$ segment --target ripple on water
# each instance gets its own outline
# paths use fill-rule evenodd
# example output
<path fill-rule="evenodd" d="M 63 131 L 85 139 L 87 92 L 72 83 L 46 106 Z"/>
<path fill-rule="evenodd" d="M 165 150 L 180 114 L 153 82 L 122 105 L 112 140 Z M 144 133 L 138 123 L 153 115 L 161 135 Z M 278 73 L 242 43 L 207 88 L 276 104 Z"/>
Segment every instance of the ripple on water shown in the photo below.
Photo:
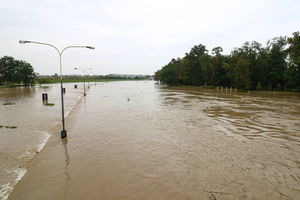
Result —
<path fill-rule="evenodd" d="M 6 200 L 16 184 L 19 182 L 26 173 L 27 170 L 24 168 L 17 168 L 13 169 L 8 169 L 7 172 L 9 174 L 15 178 L 9 183 L 5 183 L 7 184 L 0 185 L 0 198 L 2 198 L 2 200 Z"/>

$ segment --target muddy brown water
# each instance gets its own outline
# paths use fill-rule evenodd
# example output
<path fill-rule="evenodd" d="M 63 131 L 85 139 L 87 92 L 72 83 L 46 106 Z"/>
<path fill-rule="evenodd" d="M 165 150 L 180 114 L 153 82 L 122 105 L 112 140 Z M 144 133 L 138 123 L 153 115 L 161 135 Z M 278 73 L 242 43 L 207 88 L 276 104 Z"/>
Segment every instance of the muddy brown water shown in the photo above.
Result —
<path fill-rule="evenodd" d="M 0 130 L 0 199 L 6 199 L 16 184 L 22 177 L 25 173 L 33 158 L 44 146 L 53 133 L 60 125 L 61 118 L 60 111 L 60 95 L 59 84 L 55 84 L 42 87 L 37 86 L 29 88 L 20 87 L 16 88 L 0 88 L 0 125 L 3 126 Z M 65 84 L 64 86 L 67 91 L 65 95 L 65 102 L 66 116 L 71 111 L 74 106 L 82 96 L 82 89 L 75 90 L 72 84 Z M 45 106 L 42 101 L 42 93 L 48 93 L 48 103 L 54 103 L 54 106 Z M 4 127 L 17 127 L 12 129 Z"/>
<path fill-rule="evenodd" d="M 253 94 L 217 92 L 213 90 L 203 90 L 191 87 L 172 88 L 154 84 L 154 82 L 134 81 L 132 82 L 115 82 L 99 84 L 89 90 L 85 98 L 81 98 L 67 118 L 68 140 L 60 140 L 57 129 L 43 150 L 35 156 L 25 175 L 10 194 L 9 199 L 171 199 L 300 199 L 300 93 Z"/>

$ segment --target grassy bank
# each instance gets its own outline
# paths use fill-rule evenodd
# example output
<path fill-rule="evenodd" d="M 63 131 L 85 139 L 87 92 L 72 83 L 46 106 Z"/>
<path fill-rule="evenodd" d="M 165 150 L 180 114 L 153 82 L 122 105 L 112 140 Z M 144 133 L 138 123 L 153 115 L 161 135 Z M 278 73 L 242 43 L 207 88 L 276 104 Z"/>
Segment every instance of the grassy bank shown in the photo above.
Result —
<path fill-rule="evenodd" d="M 84 82 L 104 82 L 121 81 L 132 81 L 145 80 L 143 79 L 128 79 L 124 78 L 108 79 L 86 79 L 86 80 L 78 78 L 64 78 L 63 81 L 63 83 L 69 83 Z M 38 78 L 35 82 L 36 85 L 43 84 L 51 84 L 60 83 L 60 79 L 49 79 L 41 81 L 40 82 Z M 24 85 L 22 84 L 13 84 L 9 85 L 0 85 L 0 88 L 11 88 L 20 87 L 24 87 Z"/>
<path fill-rule="evenodd" d="M 63 83 L 67 83 L 80 82 L 104 82 L 119 81 L 129 81 L 144 80 L 142 79 L 127 79 L 123 78 L 125 79 L 85 79 L 87 80 L 81 79 L 63 79 Z M 50 83 L 60 83 L 60 79 L 52 79 L 52 82 Z"/>

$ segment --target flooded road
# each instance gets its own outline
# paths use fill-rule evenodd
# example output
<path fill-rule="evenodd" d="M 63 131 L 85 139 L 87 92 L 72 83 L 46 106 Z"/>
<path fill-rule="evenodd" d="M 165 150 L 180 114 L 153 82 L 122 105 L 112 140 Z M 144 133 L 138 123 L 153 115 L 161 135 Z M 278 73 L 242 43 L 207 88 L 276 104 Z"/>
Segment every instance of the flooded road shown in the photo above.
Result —
<path fill-rule="evenodd" d="M 61 118 L 60 89 L 60 84 L 54 84 L 42 87 L 25 88 L 21 87 L 15 88 L 0 88 L 0 173 L 0 199 L 5 199 L 11 191 L 16 183 L 20 180 L 25 173 L 27 168 L 30 164 L 32 159 L 43 147 L 54 132 L 60 127 Z M 82 95 L 82 91 L 73 89 L 73 84 L 66 84 L 65 87 L 67 91 L 65 95 L 65 100 L 66 116 Z M 56 104 L 53 106 L 45 106 L 42 101 L 42 93 L 48 93 L 48 102 Z"/>
<path fill-rule="evenodd" d="M 153 84 L 155 82 L 133 81 L 131 82 L 115 82 L 99 84 L 89 90 L 86 97 L 79 100 L 67 119 L 68 140 L 61 140 L 58 135 L 51 137 L 47 145 L 35 158 L 24 177 L 16 186 L 8 199 L 166 199 L 274 199 L 300 199 L 300 95 L 295 93 L 259 94 L 237 93 L 222 93 L 211 90 L 203 90 L 192 87 L 173 88 Z"/>

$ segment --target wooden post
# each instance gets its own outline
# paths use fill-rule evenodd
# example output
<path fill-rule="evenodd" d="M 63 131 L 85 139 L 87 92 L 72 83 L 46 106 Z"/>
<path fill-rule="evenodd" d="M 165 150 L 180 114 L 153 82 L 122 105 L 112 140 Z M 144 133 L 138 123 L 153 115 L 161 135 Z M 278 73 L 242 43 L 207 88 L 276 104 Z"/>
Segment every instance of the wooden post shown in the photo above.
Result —
<path fill-rule="evenodd" d="M 49 102 L 48 101 L 48 97 L 47 93 L 42 93 L 42 101 L 45 103 Z"/>

